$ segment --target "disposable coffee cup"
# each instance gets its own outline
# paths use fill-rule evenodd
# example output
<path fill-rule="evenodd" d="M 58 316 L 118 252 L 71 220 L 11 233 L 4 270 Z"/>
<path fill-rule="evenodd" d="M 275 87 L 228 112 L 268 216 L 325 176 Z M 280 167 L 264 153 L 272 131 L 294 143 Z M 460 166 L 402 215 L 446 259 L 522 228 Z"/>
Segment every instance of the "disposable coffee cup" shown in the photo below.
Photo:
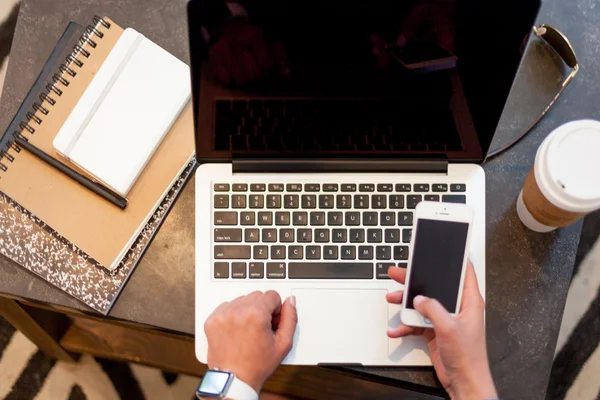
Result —
<path fill-rule="evenodd" d="M 587 214 L 600 208 L 600 122 L 592 120 L 581 120 L 564 124 L 552 132 L 543 142 L 537 152 L 534 164 L 526 179 L 524 186 L 517 200 L 517 212 L 523 224 L 532 230 L 538 232 L 549 232 L 559 227 L 568 226 Z"/>

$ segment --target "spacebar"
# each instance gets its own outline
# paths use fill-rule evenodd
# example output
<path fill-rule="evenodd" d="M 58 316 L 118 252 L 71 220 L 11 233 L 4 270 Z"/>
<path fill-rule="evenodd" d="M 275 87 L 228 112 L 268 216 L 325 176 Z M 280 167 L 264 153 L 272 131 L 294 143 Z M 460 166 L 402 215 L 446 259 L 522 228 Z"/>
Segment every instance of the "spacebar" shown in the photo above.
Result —
<path fill-rule="evenodd" d="M 374 273 L 374 267 L 373 263 L 339 263 L 317 262 L 293 262 L 288 264 L 288 277 L 291 279 L 373 279 Z"/>

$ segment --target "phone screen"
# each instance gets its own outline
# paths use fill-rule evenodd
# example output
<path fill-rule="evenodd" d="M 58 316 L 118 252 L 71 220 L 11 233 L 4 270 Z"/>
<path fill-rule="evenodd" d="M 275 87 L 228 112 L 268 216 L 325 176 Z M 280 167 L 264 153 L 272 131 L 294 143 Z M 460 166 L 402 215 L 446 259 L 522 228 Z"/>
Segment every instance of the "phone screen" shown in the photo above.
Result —
<path fill-rule="evenodd" d="M 469 223 L 433 220 L 419 218 L 417 222 L 411 269 L 410 274 L 406 308 L 414 309 L 413 302 L 414 296 L 421 295 L 437 299 L 449 312 L 454 313 L 456 310 L 464 253 L 467 239 Z"/>

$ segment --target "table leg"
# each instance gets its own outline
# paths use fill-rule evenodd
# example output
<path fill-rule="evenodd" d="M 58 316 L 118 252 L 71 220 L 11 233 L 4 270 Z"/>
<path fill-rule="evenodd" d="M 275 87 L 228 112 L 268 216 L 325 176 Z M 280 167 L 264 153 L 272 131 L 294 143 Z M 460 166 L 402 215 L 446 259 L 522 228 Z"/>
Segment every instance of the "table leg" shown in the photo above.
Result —
<path fill-rule="evenodd" d="M 44 353 L 49 357 L 59 360 L 73 362 L 76 358 L 59 344 L 60 338 L 66 331 L 70 323 L 69 318 L 65 315 L 46 310 L 29 307 L 9 298 L 0 297 L 0 315 L 4 318 L 29 339 Z"/>

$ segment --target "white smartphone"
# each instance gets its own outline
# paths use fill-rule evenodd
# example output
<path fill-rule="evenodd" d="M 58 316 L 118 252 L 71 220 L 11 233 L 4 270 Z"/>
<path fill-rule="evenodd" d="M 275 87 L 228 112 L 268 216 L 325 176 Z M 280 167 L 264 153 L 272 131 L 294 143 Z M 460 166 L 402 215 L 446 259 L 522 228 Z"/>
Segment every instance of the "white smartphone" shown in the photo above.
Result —
<path fill-rule="evenodd" d="M 464 279 L 467 262 L 473 213 L 471 208 L 463 204 L 432 202 L 425 201 L 418 204 L 415 211 L 415 220 L 410 248 L 401 315 L 402 323 L 409 326 L 430 328 L 434 325 L 414 309 L 413 301 L 417 294 L 437 299 L 454 317 L 459 313 Z"/>

